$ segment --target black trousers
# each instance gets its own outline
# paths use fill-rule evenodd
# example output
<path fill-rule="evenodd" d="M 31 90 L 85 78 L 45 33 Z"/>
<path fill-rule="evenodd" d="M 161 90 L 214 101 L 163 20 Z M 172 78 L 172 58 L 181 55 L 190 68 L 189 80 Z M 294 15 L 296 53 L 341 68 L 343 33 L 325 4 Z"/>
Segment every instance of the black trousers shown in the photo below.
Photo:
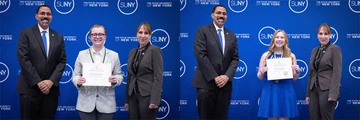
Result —
<path fill-rule="evenodd" d="M 46 95 L 34 96 L 22 94 L 20 94 L 20 107 L 21 119 L 24 120 L 54 120 L 57 109 L 58 103 L 58 96 L 50 96 Z"/>
<path fill-rule="evenodd" d="M 309 105 L 310 119 L 313 120 L 333 120 L 334 113 L 337 102 L 338 101 L 328 101 L 329 90 L 321 90 L 318 85 L 315 85 L 313 89 L 310 92 L 310 101 Z"/>
<path fill-rule="evenodd" d="M 204 89 L 200 88 L 197 88 L 198 111 L 198 112 L 200 120 L 223 120 L 228 119 L 228 112 L 231 96 L 231 91 L 213 90 Z"/>
<path fill-rule="evenodd" d="M 150 96 L 148 96 L 144 97 L 139 94 L 137 94 L 133 93 L 129 98 L 129 119 L 132 120 L 140 120 L 138 119 L 145 120 L 156 120 L 157 115 L 158 111 L 158 109 L 149 109 L 150 101 Z"/>

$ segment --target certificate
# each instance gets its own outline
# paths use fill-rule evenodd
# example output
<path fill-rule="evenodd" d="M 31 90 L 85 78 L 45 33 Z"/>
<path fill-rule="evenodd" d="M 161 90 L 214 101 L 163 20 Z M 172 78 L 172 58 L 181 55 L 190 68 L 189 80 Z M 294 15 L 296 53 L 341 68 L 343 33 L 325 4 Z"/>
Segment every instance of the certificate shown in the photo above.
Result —
<path fill-rule="evenodd" d="M 110 83 L 108 78 L 111 76 L 111 64 L 107 63 L 84 63 L 83 65 L 82 72 L 83 79 L 84 77 L 86 81 L 83 85 L 86 86 L 111 86 L 111 83 Z"/>
<path fill-rule="evenodd" d="M 291 58 L 278 58 L 276 59 L 268 59 L 266 60 L 266 64 L 268 69 L 267 74 L 268 80 L 279 80 L 293 78 L 292 63 Z"/>

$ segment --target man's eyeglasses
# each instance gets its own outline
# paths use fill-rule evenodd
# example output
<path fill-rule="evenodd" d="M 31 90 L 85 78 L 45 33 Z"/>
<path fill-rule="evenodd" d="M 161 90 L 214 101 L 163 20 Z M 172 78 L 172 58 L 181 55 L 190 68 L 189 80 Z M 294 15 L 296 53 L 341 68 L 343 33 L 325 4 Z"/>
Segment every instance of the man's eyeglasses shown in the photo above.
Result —
<path fill-rule="evenodd" d="M 90 35 L 93 37 L 98 37 L 96 36 L 100 37 L 104 37 L 106 35 L 102 33 L 98 34 L 93 33 L 93 34 Z"/>
<path fill-rule="evenodd" d="M 53 15 L 49 12 L 41 12 L 37 14 L 44 15 L 45 15 L 45 14 L 49 16 Z"/>

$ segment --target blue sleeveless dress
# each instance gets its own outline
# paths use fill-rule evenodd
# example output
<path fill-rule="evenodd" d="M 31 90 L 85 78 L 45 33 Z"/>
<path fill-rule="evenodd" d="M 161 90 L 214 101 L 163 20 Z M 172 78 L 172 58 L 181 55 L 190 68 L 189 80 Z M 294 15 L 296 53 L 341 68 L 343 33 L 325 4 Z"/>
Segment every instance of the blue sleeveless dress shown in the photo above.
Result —
<path fill-rule="evenodd" d="M 263 78 L 264 83 L 259 103 L 258 117 L 269 118 L 278 117 L 289 118 L 293 118 L 297 116 L 298 116 L 297 98 L 296 97 L 295 91 L 293 85 L 293 80 L 291 79 L 279 80 L 278 84 L 276 82 L 271 80 L 267 80 L 267 76 L 265 72 L 264 80 Z M 279 58 L 283 55 L 277 53 L 275 58 L 273 52 L 268 58 L 268 59 Z"/>

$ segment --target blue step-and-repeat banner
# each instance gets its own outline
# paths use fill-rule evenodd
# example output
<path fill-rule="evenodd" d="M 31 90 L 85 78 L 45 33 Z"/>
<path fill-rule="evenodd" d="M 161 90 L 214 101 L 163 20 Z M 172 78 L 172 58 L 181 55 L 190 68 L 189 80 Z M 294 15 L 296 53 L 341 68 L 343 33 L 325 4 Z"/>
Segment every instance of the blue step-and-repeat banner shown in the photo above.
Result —
<path fill-rule="evenodd" d="M 126 80 L 127 72 L 127 61 L 129 52 L 139 44 L 136 37 L 136 29 L 141 22 L 149 22 L 153 30 L 151 39 L 151 43 L 161 48 L 163 53 L 164 58 L 163 91 L 161 103 L 159 110 L 158 119 L 174 119 L 179 118 L 179 65 L 179 29 L 180 14 L 179 10 L 180 2 L 171 0 L 0 0 L 0 103 L 0 119 L 20 119 L 19 95 L 15 90 L 20 69 L 16 55 L 16 50 L 18 38 L 22 29 L 36 25 L 37 22 L 35 18 L 36 10 L 39 5 L 46 4 L 52 8 L 53 14 L 53 18 L 50 27 L 64 36 L 67 56 L 67 63 L 62 77 L 60 83 L 60 94 L 56 118 L 65 120 L 74 119 L 80 119 L 75 108 L 77 99 L 77 90 L 71 81 L 72 72 L 77 55 L 80 50 L 87 49 L 91 43 L 89 32 L 90 27 L 94 24 L 103 24 L 106 28 L 107 34 L 106 47 L 119 53 L 122 71 Z M 124 108 L 124 99 L 125 95 L 126 81 L 124 81 L 121 85 L 115 88 L 117 111 L 115 114 L 115 119 L 128 119 L 128 113 Z"/>
<path fill-rule="evenodd" d="M 335 119 L 342 120 L 360 120 L 360 13 L 360 0 L 184 0 L 180 7 L 180 84 L 180 111 L 180 115 L 185 119 L 197 119 L 196 96 L 196 90 L 191 86 L 194 73 L 197 63 L 193 52 L 194 40 L 197 28 L 212 22 L 211 13 L 213 7 L 217 4 L 222 4 L 227 8 L 228 16 L 225 27 L 234 32 L 237 38 L 240 59 L 233 82 L 233 90 L 230 104 L 229 115 L 229 119 L 242 119 L 246 120 L 261 119 L 257 117 L 259 99 L 263 83 L 256 77 L 260 56 L 267 50 L 275 30 L 282 29 L 288 34 L 290 47 L 292 51 L 297 57 L 297 62 L 301 69 L 300 78 L 294 84 L 298 101 L 299 116 L 295 119 L 309 119 L 308 105 L 305 104 L 305 98 L 307 82 L 309 70 L 309 61 L 312 49 L 319 45 L 316 30 L 321 23 L 328 23 L 331 27 L 331 42 L 341 47 L 343 56 L 340 100 L 337 105 L 335 115 Z"/>
<path fill-rule="evenodd" d="M 126 79 L 127 56 L 130 50 L 138 45 L 136 37 L 136 28 L 142 21 L 147 21 L 152 25 L 153 31 L 151 43 L 162 48 L 164 56 L 164 79 L 162 100 L 157 119 L 198 119 L 196 104 L 196 89 L 191 86 L 194 71 L 197 65 L 193 50 L 193 43 L 197 28 L 212 22 L 211 11 L 215 5 L 221 4 L 227 7 L 228 17 L 225 27 L 235 33 L 238 41 L 240 61 L 233 82 L 233 90 L 229 113 L 229 119 L 257 119 L 258 103 L 263 82 L 256 77 L 258 63 L 262 53 L 268 49 L 273 33 L 276 29 L 284 29 L 288 35 L 292 52 L 297 56 L 297 61 L 301 69 L 300 79 L 294 82 L 296 93 L 298 100 L 299 116 L 295 119 L 309 119 L 308 105 L 305 104 L 305 94 L 309 69 L 309 62 L 311 49 L 319 45 L 316 32 L 317 27 L 322 23 L 327 22 L 331 27 L 331 42 L 340 46 L 343 54 L 343 62 L 340 99 L 336 108 L 335 119 L 356 120 L 360 119 L 360 0 L 0 0 L 0 119 L 20 119 L 19 96 L 15 90 L 20 69 L 16 55 L 16 45 L 21 30 L 36 24 L 35 13 L 38 6 L 44 4 L 51 5 L 53 12 L 53 20 L 50 26 L 64 36 L 68 61 L 61 82 L 61 92 L 56 119 L 80 119 L 75 109 L 77 97 L 77 90 L 70 81 L 75 60 L 79 51 L 88 48 L 91 43 L 88 32 L 91 26 L 96 23 L 103 24 L 107 30 L 107 40 L 105 46 L 119 53 L 123 73 Z M 125 88 L 126 84 L 122 84 L 116 88 L 117 111 L 114 119 L 128 119 L 128 114 L 123 107 Z"/>

